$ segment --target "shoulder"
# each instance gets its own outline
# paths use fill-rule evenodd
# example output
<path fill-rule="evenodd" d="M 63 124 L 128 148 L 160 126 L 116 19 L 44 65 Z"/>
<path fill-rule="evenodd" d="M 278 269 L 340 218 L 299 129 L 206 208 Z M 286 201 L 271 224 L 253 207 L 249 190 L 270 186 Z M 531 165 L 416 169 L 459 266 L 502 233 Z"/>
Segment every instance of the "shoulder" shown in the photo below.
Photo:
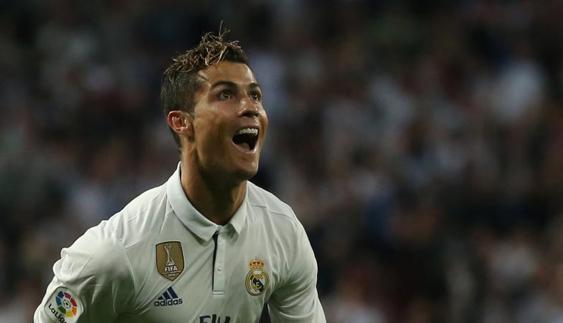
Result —
<path fill-rule="evenodd" d="M 294 225 L 299 224 L 299 221 L 291 207 L 272 193 L 248 181 L 248 198 L 250 207 L 264 210 L 270 216 L 277 220 L 290 223 Z"/>
<path fill-rule="evenodd" d="M 248 194 L 249 206 L 252 209 L 250 219 L 251 223 L 261 223 L 268 232 L 271 239 L 282 243 L 287 246 L 294 245 L 297 238 L 306 232 L 291 206 L 281 200 L 276 196 L 268 191 L 254 184 L 249 182 Z"/>
<path fill-rule="evenodd" d="M 107 220 L 102 221 L 97 225 L 90 228 L 69 247 L 62 249 L 61 254 L 62 265 L 60 269 L 64 271 L 66 265 L 74 275 L 80 272 L 112 277 L 125 275 L 129 274 L 131 264 L 129 260 L 130 256 L 128 249 L 142 242 L 152 232 L 154 227 L 158 227 L 162 223 L 166 207 L 165 189 L 161 186 L 147 191 L 135 198 L 120 211 Z"/>
<path fill-rule="evenodd" d="M 106 221 L 102 221 L 97 227 L 93 228 L 98 230 L 103 236 L 108 237 L 127 248 L 145 240 L 148 236 L 159 232 L 161 228 L 168 210 L 168 200 L 166 194 L 165 184 L 160 186 L 146 191 L 135 198 L 130 202 L 120 211 Z"/>
<path fill-rule="evenodd" d="M 124 249 L 121 243 L 102 228 L 103 224 L 89 229 L 68 248 L 63 248 L 61 252 L 61 264 L 58 278 L 65 281 L 80 277 L 86 278 L 90 277 L 99 283 L 102 280 L 110 280 L 128 277 L 130 273 L 129 263 Z"/>
<path fill-rule="evenodd" d="M 267 232 L 268 242 L 273 248 L 272 251 L 279 254 L 277 258 L 281 260 L 281 272 L 283 277 L 281 281 L 285 284 L 293 281 L 302 274 L 305 276 L 301 278 L 311 282 L 316 276 L 317 270 L 317 265 L 306 231 L 291 207 L 282 201 L 273 194 L 251 183 L 248 192 L 248 196 L 250 207 L 254 209 L 251 213 L 251 220 L 255 223 L 261 223 Z"/>

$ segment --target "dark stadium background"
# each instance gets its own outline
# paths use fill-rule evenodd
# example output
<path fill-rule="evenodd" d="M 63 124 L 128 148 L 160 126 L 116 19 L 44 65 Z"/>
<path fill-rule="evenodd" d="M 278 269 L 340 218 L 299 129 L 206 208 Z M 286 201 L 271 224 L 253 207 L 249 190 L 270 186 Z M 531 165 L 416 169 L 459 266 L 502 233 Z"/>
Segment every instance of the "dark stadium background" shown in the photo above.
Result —
<path fill-rule="evenodd" d="M 550 323 L 563 321 L 563 3 L 559 1 L 337 1 L 261 0 L 250 1 L 48 0 L 3 0 L 0 9 L 0 323 L 29 322 L 52 275 L 51 268 L 61 248 L 70 244 L 87 228 L 112 215 L 140 192 L 164 182 L 174 170 L 178 158 L 158 103 L 160 75 L 171 57 L 196 44 L 203 31 L 216 31 L 221 20 L 232 30 L 231 38 L 241 40 L 263 89 L 271 127 L 257 182 L 291 204 L 307 230 L 319 263 L 318 288 L 329 322 L 365 323 L 526 323 Z"/>

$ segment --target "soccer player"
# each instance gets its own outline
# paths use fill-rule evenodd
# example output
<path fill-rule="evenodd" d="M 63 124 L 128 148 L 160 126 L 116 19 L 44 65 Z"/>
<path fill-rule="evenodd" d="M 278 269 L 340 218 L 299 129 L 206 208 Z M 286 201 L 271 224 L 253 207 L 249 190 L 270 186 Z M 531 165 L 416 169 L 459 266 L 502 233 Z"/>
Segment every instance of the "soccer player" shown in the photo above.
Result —
<path fill-rule="evenodd" d="M 261 89 L 238 42 L 224 40 L 225 33 L 204 35 L 198 46 L 176 57 L 163 74 L 161 101 L 167 121 L 180 150 L 180 163 L 167 182 L 140 195 L 114 216 L 87 231 L 69 247 L 62 249 L 61 258 L 53 267 L 54 277 L 34 315 L 35 323 L 107 322 L 234 323 L 258 322 L 264 305 L 268 304 L 271 322 L 326 322 L 316 289 L 317 263 L 304 229 L 289 206 L 248 180 L 257 173 L 260 155 L 268 125 L 267 115 L 263 107 Z"/>

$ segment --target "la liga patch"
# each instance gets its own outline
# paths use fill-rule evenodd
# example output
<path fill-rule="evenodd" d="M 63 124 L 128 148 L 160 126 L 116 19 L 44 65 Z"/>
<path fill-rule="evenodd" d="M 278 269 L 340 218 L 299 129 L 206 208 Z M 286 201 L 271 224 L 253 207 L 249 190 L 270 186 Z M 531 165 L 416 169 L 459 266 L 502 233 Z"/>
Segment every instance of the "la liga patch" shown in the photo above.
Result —
<path fill-rule="evenodd" d="M 48 313 L 50 313 L 58 322 L 63 323 L 69 323 L 76 322 L 83 310 L 82 305 L 76 295 L 68 289 L 63 287 L 58 287 L 54 292 L 45 306 Z"/>

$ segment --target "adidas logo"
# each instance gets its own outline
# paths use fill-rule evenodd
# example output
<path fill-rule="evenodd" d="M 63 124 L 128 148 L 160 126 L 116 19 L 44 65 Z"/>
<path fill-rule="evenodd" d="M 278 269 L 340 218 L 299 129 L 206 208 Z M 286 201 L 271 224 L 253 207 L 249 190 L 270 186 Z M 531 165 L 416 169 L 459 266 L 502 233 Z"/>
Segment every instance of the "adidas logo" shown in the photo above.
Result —
<path fill-rule="evenodd" d="M 183 303 L 183 302 L 182 298 L 178 297 L 178 296 L 171 286 L 162 294 L 162 295 L 155 300 L 153 304 L 157 307 L 164 306 L 170 306 L 179 305 Z"/>

